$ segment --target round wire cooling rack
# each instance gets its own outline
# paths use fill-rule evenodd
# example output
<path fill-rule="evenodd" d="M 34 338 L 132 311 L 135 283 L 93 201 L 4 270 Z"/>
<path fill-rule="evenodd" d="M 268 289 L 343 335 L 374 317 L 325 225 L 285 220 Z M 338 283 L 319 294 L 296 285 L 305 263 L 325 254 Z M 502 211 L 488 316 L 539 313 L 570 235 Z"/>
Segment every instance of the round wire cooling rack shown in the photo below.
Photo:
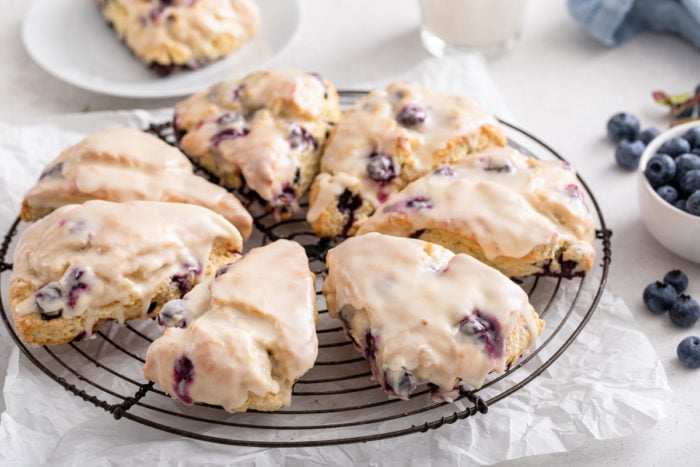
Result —
<path fill-rule="evenodd" d="M 0 313 L 10 335 L 27 358 L 54 381 L 76 396 L 112 414 L 115 419 L 125 418 L 172 434 L 221 444 L 262 447 L 309 447 L 372 441 L 427 431 L 488 411 L 488 407 L 517 392 L 547 370 L 574 341 L 595 311 L 604 289 L 611 259 L 611 232 L 607 228 L 597 201 L 584 181 L 579 177 L 597 220 L 596 245 L 598 264 L 587 276 L 568 279 L 528 278 L 521 283 L 534 307 L 548 323 L 535 347 L 502 375 L 491 375 L 479 390 L 463 391 L 455 403 L 435 402 L 429 397 L 430 389 L 423 385 L 406 400 L 390 399 L 372 379 L 368 365 L 346 338 L 338 322 L 328 316 L 321 290 L 325 254 L 334 243 L 315 236 L 304 218 L 305 202 L 301 211 L 289 219 L 278 222 L 255 200 L 247 200 L 254 219 L 254 233 L 247 245 L 247 249 L 284 238 L 299 242 L 306 250 L 312 271 L 317 274 L 319 356 L 314 367 L 294 385 L 292 406 L 272 413 L 253 411 L 231 414 L 218 407 L 200 403 L 185 407 L 143 378 L 141 371 L 148 345 L 161 333 L 159 327 L 151 320 L 132 321 L 123 326 L 103 322 L 93 339 L 55 346 L 27 346 L 20 340 L 14 329 L 4 293 L 12 266 L 9 259 L 18 235 L 26 226 L 17 219 L 6 234 L 0 249 L 1 296 Z M 555 151 L 535 137 L 513 125 L 503 122 L 510 145 L 539 158 L 564 160 Z M 148 130 L 171 144 L 175 144 L 172 124 L 152 124 Z M 343 91 L 340 100 L 347 105 L 366 93 L 358 91 Z M 199 168 L 201 174 L 216 182 L 216 178 Z"/>

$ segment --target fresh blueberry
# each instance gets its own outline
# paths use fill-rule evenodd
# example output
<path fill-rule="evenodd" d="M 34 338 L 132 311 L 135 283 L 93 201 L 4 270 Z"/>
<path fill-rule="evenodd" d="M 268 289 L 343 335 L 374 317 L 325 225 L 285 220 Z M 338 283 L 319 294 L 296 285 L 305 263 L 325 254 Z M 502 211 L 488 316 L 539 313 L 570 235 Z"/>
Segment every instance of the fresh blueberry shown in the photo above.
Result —
<path fill-rule="evenodd" d="M 674 177 L 676 173 L 676 165 L 673 158 L 666 154 L 656 154 L 648 161 L 645 172 L 646 177 L 652 186 L 658 187 L 670 182 Z"/>
<path fill-rule="evenodd" d="M 366 168 L 369 178 L 377 182 L 387 183 L 396 178 L 398 171 L 394 164 L 394 160 L 392 156 L 382 153 L 372 153 L 369 158 Z"/>
<path fill-rule="evenodd" d="M 689 142 L 684 139 L 680 137 L 676 137 L 668 140 L 662 144 L 658 151 L 660 153 L 668 154 L 672 157 L 676 157 L 682 154 L 690 152 L 691 148 Z"/>
<path fill-rule="evenodd" d="M 692 128 L 685 133 L 683 137 L 689 143 L 692 148 L 700 148 L 700 125 Z"/>
<path fill-rule="evenodd" d="M 491 358 L 500 358 L 503 354 L 503 343 L 501 333 L 500 324 L 495 320 L 489 318 L 479 311 L 475 309 L 471 314 L 466 316 L 459 322 L 458 326 L 459 330 L 463 335 L 477 338 L 482 341 L 485 346 L 488 353 Z"/>
<path fill-rule="evenodd" d="M 250 131 L 248 128 L 239 129 L 237 128 L 226 128 L 214 134 L 211 138 L 211 144 L 216 147 L 220 145 L 223 141 L 240 138 L 248 135 Z"/>
<path fill-rule="evenodd" d="M 696 191 L 700 189 L 700 169 L 694 169 L 686 172 L 684 176 L 680 179 L 679 186 L 681 194 L 688 196 L 692 195 Z"/>
<path fill-rule="evenodd" d="M 416 389 L 416 379 L 412 372 L 403 367 L 397 372 L 388 372 L 386 380 L 387 389 L 390 389 L 392 392 L 401 397 L 406 398 Z"/>
<path fill-rule="evenodd" d="M 674 324 L 680 327 L 689 327 L 696 323 L 700 316 L 700 305 L 692 298 L 689 295 L 681 294 L 669 312 L 669 317 Z"/>
<path fill-rule="evenodd" d="M 47 320 L 58 318 L 61 314 L 62 310 L 64 306 L 63 291 L 60 284 L 57 282 L 52 282 L 39 289 L 35 294 L 35 300 L 38 308 L 41 314 L 42 319 Z"/>
<path fill-rule="evenodd" d="M 181 299 L 175 299 L 177 300 L 172 300 L 164 304 L 157 317 L 157 321 L 160 326 L 184 328 L 188 325 L 187 324 L 185 319 L 186 307 L 185 301 Z"/>
<path fill-rule="evenodd" d="M 687 275 L 680 270 L 676 269 L 668 272 L 663 278 L 663 282 L 672 286 L 679 294 L 685 291 L 687 288 L 689 280 Z"/>
<path fill-rule="evenodd" d="M 697 190 L 687 199 L 684 208 L 685 211 L 691 214 L 696 216 L 700 216 L 700 190 Z"/>
<path fill-rule="evenodd" d="M 643 295 L 643 300 L 648 309 L 655 314 L 661 314 L 669 310 L 675 303 L 678 295 L 674 287 L 669 284 L 666 284 L 658 281 L 648 285 L 644 290 Z"/>
<path fill-rule="evenodd" d="M 693 148 L 691 151 L 692 154 L 700 155 L 700 147 L 698 148 Z"/>
<path fill-rule="evenodd" d="M 193 381 L 195 376 L 194 366 L 190 359 L 183 355 L 180 359 L 176 361 L 173 370 L 173 388 L 178 398 L 183 402 L 187 404 L 192 404 L 193 400 L 189 393 L 189 387 Z"/>
<path fill-rule="evenodd" d="M 700 368 L 700 337 L 696 336 L 691 336 L 682 340 L 677 349 L 677 355 L 682 364 L 690 368 Z"/>
<path fill-rule="evenodd" d="M 645 145 L 647 145 L 656 137 L 660 134 L 660 130 L 657 129 L 657 128 L 651 127 L 644 130 L 639 134 L 639 138 L 638 139 L 642 141 Z"/>
<path fill-rule="evenodd" d="M 396 120 L 403 126 L 410 128 L 416 127 L 424 123 L 427 117 L 427 112 L 423 107 L 413 104 L 408 104 L 401 109 L 396 116 Z"/>
<path fill-rule="evenodd" d="M 676 168 L 676 174 L 674 179 L 678 184 L 681 178 L 690 170 L 700 169 L 700 158 L 697 154 L 689 153 L 685 153 L 675 158 Z"/>
<path fill-rule="evenodd" d="M 683 211 L 686 211 L 686 206 L 687 200 L 685 199 L 679 199 L 672 203 L 676 208 L 677 208 Z"/>
<path fill-rule="evenodd" d="M 607 130 L 607 135 L 610 140 L 617 143 L 623 140 L 635 140 L 639 132 L 640 126 L 638 119 L 628 112 L 622 112 L 614 115 L 609 119 L 606 126 Z"/>
<path fill-rule="evenodd" d="M 678 194 L 677 190 L 673 187 L 669 185 L 664 185 L 656 189 L 656 193 L 663 199 L 668 203 L 673 204 L 678 198 Z"/>
<path fill-rule="evenodd" d="M 633 141 L 623 140 L 619 142 L 616 148 L 615 155 L 618 165 L 628 170 L 635 170 L 639 164 L 639 161 L 645 146 L 643 142 L 638 140 Z"/>

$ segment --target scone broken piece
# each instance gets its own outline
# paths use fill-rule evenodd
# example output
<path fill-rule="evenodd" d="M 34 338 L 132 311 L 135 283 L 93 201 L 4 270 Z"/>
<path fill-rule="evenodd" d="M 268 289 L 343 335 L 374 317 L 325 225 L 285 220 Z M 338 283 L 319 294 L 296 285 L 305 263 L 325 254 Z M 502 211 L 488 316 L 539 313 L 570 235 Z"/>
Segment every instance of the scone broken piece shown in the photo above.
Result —
<path fill-rule="evenodd" d="M 257 6 L 252 0 L 97 0 L 98 6 L 109 25 L 113 27 L 118 36 L 141 61 L 160 77 L 180 69 L 195 69 L 229 55 L 256 34 L 260 26 L 260 14 Z"/>
<path fill-rule="evenodd" d="M 244 238 L 248 238 L 252 230 L 252 218 L 235 196 L 224 189 L 194 174 L 192 165 L 180 151 L 156 137 L 142 131 L 128 128 L 110 128 L 93 133 L 78 143 L 66 149 L 46 167 L 36 185 L 26 194 L 22 205 L 21 216 L 24 221 L 31 221 L 43 216 L 62 205 L 80 203 L 92 199 L 99 199 L 117 202 L 136 200 L 159 201 L 197 204 L 208 208 L 222 215 L 235 225 Z"/>
<path fill-rule="evenodd" d="M 316 233 L 323 237 L 352 236 L 366 219 L 388 199 L 390 195 L 415 179 L 429 173 L 440 165 L 455 163 L 473 152 L 492 146 L 505 146 L 506 139 L 497 120 L 481 106 L 466 98 L 430 90 L 417 84 L 397 83 L 388 86 L 386 90 L 374 91 L 361 99 L 345 113 L 332 134 L 321 161 L 321 172 L 315 180 L 310 192 L 310 206 L 307 219 Z"/>
<path fill-rule="evenodd" d="M 511 148 L 494 148 L 471 155 L 456 165 L 439 167 L 433 173 L 415 181 L 393 196 L 359 229 L 358 234 L 377 232 L 393 235 L 418 238 L 439 244 L 457 253 L 466 253 L 498 269 L 509 277 L 544 275 L 570 277 L 584 274 L 593 268 L 595 253 L 594 245 L 595 225 L 584 198 L 584 192 L 571 165 L 560 161 L 543 161 L 526 156 Z"/>
<path fill-rule="evenodd" d="M 318 352 L 318 344 L 315 327 L 317 313 L 314 281 L 304 249 L 295 242 L 280 240 L 266 246 L 254 249 L 237 262 L 221 269 L 213 279 L 197 286 L 183 299 L 170 302 L 164 306 L 158 321 L 167 326 L 162 336 L 155 340 L 149 348 L 143 372 L 146 378 L 157 383 L 166 392 L 185 403 L 202 402 L 222 406 L 226 411 L 237 412 L 250 409 L 273 411 L 290 404 L 293 383 L 313 366 Z"/>
<path fill-rule="evenodd" d="M 175 125 L 181 146 L 187 154 L 220 179 L 223 185 L 243 192 L 256 195 L 281 219 L 298 208 L 298 199 L 302 197 L 318 172 L 319 162 L 328 134 L 340 116 L 338 95 L 333 85 L 316 74 L 293 70 L 263 70 L 252 73 L 240 80 L 230 80 L 219 83 L 177 104 L 175 108 Z"/>
<path fill-rule="evenodd" d="M 348 239 L 327 254 L 328 275 L 323 286 L 330 316 L 340 319 L 349 338 L 370 364 L 373 376 L 391 397 L 407 398 L 418 384 L 429 383 L 438 397 L 452 401 L 457 395 L 460 384 L 479 388 L 489 372 L 501 373 L 532 345 L 544 326 L 522 289 L 498 271 L 466 255 L 456 255 L 443 247 L 419 240 L 372 233 Z"/>
<path fill-rule="evenodd" d="M 99 322 L 111 320 L 123 321 L 155 315 L 166 301 L 181 297 L 195 285 L 215 273 L 220 266 L 238 258 L 242 249 L 242 239 L 237 229 L 221 216 L 203 207 L 184 204 L 138 201 L 119 203 L 94 200 L 80 205 L 66 205 L 54 211 L 28 228 L 20 237 L 14 253 L 13 270 L 10 281 L 10 307 L 19 336 L 27 343 L 44 345 L 64 343 L 82 335 L 90 336 Z"/>

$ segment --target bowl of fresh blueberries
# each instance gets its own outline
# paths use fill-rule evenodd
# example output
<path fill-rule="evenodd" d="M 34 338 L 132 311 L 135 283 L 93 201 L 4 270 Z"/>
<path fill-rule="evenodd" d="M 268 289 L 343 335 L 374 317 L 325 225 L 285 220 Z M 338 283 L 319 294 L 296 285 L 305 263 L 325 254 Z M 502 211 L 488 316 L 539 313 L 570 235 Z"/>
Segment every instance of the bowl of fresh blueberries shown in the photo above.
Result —
<path fill-rule="evenodd" d="M 641 156 L 638 169 L 638 194 L 641 217 L 646 227 L 653 237 L 669 250 L 678 255 L 695 262 L 700 262 L 700 121 L 692 121 L 668 129 L 648 143 Z"/>

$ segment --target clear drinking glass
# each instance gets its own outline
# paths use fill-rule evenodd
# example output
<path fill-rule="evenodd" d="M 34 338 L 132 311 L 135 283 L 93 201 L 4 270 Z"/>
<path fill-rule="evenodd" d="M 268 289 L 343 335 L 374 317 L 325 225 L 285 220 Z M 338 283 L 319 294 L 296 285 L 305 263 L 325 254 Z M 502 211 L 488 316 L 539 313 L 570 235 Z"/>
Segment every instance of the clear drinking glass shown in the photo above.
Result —
<path fill-rule="evenodd" d="M 489 56 L 497 55 L 511 48 L 520 36 L 523 21 L 525 0 L 419 0 L 422 15 L 421 38 L 426 49 L 434 55 L 439 56 L 468 52 L 480 52 Z"/>

